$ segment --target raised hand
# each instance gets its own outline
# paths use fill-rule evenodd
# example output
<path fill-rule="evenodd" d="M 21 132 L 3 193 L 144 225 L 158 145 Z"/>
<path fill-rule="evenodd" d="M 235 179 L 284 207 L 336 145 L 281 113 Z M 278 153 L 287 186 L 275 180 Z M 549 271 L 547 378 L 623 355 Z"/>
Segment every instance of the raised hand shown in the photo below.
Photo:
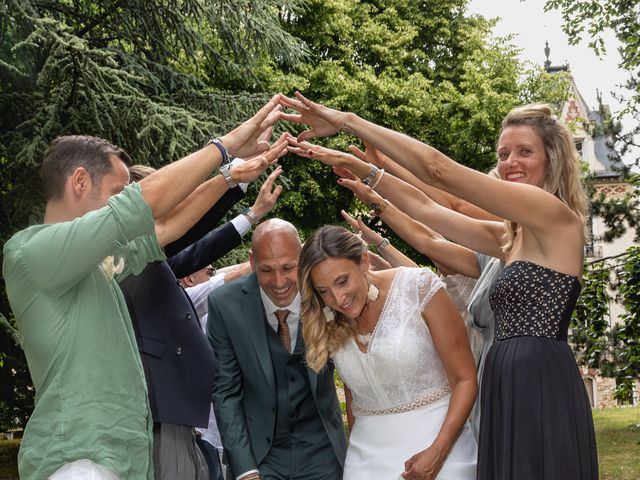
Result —
<path fill-rule="evenodd" d="M 349 150 L 358 158 L 362 160 L 372 164 L 383 169 L 389 157 L 384 154 L 366 142 L 364 142 L 365 150 L 364 152 L 354 145 L 349 145 Z"/>
<path fill-rule="evenodd" d="M 324 137 L 333 135 L 344 128 L 349 114 L 313 102 L 307 99 L 301 93 L 295 92 L 297 99 L 293 99 L 281 94 L 279 96 L 280 105 L 287 108 L 291 108 L 299 113 L 293 114 L 282 113 L 280 117 L 284 120 L 308 125 L 312 128 L 301 133 L 298 137 L 298 141 L 302 142 L 311 138 L 318 137 Z"/>
<path fill-rule="evenodd" d="M 239 164 L 234 164 L 231 168 L 230 172 L 233 180 L 237 183 L 249 183 L 257 178 L 271 165 L 277 162 L 278 159 L 287 153 L 288 139 L 288 133 L 283 133 L 267 152 L 247 160 Z"/>
<path fill-rule="evenodd" d="M 268 213 L 275 205 L 282 191 L 283 187 L 280 185 L 273 187 L 275 181 L 283 172 L 282 168 L 279 165 L 267 178 L 261 187 L 258 195 L 253 206 L 251 208 L 255 216 L 259 219 Z"/>
<path fill-rule="evenodd" d="M 338 179 L 338 184 L 350 190 L 364 203 L 368 205 L 376 203 L 381 203 L 384 201 L 383 197 L 368 186 L 363 184 L 362 181 L 345 178 Z"/>
<path fill-rule="evenodd" d="M 269 142 L 271 135 L 271 128 L 280 118 L 281 113 L 280 111 L 279 96 L 276 95 L 252 117 L 230 132 L 222 137 L 220 139 L 230 155 L 235 157 L 248 158 L 265 151 L 269 149 Z"/>
<path fill-rule="evenodd" d="M 358 233 L 365 242 L 369 245 L 377 245 L 383 240 L 382 236 L 378 234 L 370 228 L 362 221 L 360 217 L 356 219 L 344 210 L 341 210 L 341 214 L 345 221 L 350 225 L 354 232 Z"/>
<path fill-rule="evenodd" d="M 288 144 L 289 142 L 288 151 L 304 158 L 309 158 L 317 160 L 326 165 L 347 168 L 352 164 L 353 160 L 358 160 L 351 155 L 347 153 L 312 144 L 305 141 L 301 142 L 292 137 L 289 137 Z"/>

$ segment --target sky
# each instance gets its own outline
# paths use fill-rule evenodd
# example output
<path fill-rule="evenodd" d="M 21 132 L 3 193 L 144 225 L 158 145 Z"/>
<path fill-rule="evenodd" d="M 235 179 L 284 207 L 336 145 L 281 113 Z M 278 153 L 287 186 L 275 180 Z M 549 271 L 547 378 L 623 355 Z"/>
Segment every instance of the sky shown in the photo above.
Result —
<path fill-rule="evenodd" d="M 568 40 L 561 27 L 563 22 L 559 11 L 544 12 L 544 0 L 504 0 L 500 1 L 488 0 L 469 0 L 468 14 L 476 13 L 488 18 L 502 17 L 494 29 L 494 34 L 501 36 L 509 34 L 516 34 L 513 43 L 522 49 L 520 56 L 522 60 L 527 60 L 543 66 L 545 59 L 544 47 L 547 40 L 551 50 L 549 58 L 554 66 L 562 65 L 568 63 L 572 74 L 580 92 L 590 108 L 597 108 L 596 90 L 602 93 L 604 103 L 610 106 L 612 113 L 616 113 L 622 109 L 622 105 L 612 97 L 611 91 L 621 91 L 618 85 L 623 84 L 627 77 L 625 71 L 619 68 L 620 56 L 617 50 L 619 43 L 611 30 L 604 33 L 606 55 L 600 58 L 588 47 L 588 39 L 583 37 L 581 43 L 575 46 L 570 46 Z M 632 123 L 631 118 L 624 118 L 623 125 L 627 131 Z"/>

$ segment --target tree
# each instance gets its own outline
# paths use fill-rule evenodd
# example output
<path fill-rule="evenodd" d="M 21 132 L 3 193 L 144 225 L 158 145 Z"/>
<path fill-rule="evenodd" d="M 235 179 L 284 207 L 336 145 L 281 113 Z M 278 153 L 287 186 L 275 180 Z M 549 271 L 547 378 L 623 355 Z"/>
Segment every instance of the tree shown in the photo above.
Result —
<path fill-rule="evenodd" d="M 531 101 L 548 101 L 560 105 L 567 91 L 563 78 L 520 63 L 510 39 L 490 37 L 490 20 L 465 15 L 467 0 L 417 2 L 410 0 L 176 0 L 93 0 L 9 0 L 0 6 L 0 182 L 0 242 L 42 216 L 37 173 L 45 145 L 55 136 L 74 133 L 91 134 L 107 138 L 131 152 L 136 162 L 158 167 L 202 145 L 207 139 L 232 127 L 276 91 L 302 90 L 313 99 L 344 109 L 424 140 L 465 164 L 485 171 L 495 164 L 494 146 L 502 117 L 515 105 Z M 340 222 L 339 209 L 363 209 L 347 190 L 338 188 L 331 170 L 296 158 L 284 158 L 285 189 L 274 214 L 294 221 L 304 236 L 322 224 Z M 21 351 L 14 341 L 0 346 L 7 356 L 0 375 L 21 376 L 16 385 L 27 399 L 28 376 Z M 344 150 L 353 138 L 340 136 L 327 140 L 327 144 Z M 14 325 L 5 296 L 0 294 L 0 312 Z"/>
<path fill-rule="evenodd" d="M 343 110 L 356 112 L 363 117 L 423 140 L 468 166 L 486 171 L 495 165 L 494 148 L 502 119 L 511 108 L 522 103 L 545 100 L 560 105 L 566 96 L 566 78 L 548 75 L 540 68 L 524 65 L 517 58 L 517 51 L 507 38 L 491 38 L 490 31 L 492 22 L 477 16 L 465 16 L 466 0 L 423 2 L 404 0 L 367 1 L 349 0 L 310 0 L 305 15 L 291 18 L 288 31 L 305 42 L 313 54 L 308 61 L 291 70 L 276 71 L 266 68 L 261 77 L 274 90 L 291 91 L 297 88 L 312 99 Z M 284 197 L 275 210 L 286 218 L 296 218 L 305 233 L 321 224 L 342 221 L 338 211 L 343 208 L 362 209 L 347 191 L 335 190 L 335 178 L 328 168 L 288 158 L 284 162 L 286 175 L 297 185 L 296 193 Z M 356 139 L 343 135 L 323 141 L 329 146 L 343 150 Z"/>
<path fill-rule="evenodd" d="M 632 397 L 636 380 L 640 378 L 640 247 L 632 247 L 627 250 L 627 257 L 622 270 L 619 275 L 619 287 L 625 312 L 622 316 L 623 324 L 619 331 L 619 337 L 624 349 L 619 367 L 616 372 L 617 384 L 616 397 L 620 399 L 628 399 Z"/>
<path fill-rule="evenodd" d="M 106 138 L 132 152 L 135 162 L 159 166 L 180 157 L 206 143 L 207 139 L 227 131 L 255 110 L 268 96 L 262 89 L 249 92 L 238 89 L 228 90 L 218 77 L 242 76 L 254 79 L 253 70 L 268 57 L 271 64 L 291 69 L 306 56 L 304 45 L 281 28 L 281 15 L 298 12 L 304 0 L 220 0 L 207 2 L 200 0 L 107 0 L 98 2 L 86 0 L 8 0 L 0 4 L 0 241 L 3 245 L 14 232 L 42 219 L 42 203 L 38 179 L 38 170 L 45 146 L 56 136 L 67 134 L 90 134 Z M 2 287 L 0 297 L 1 401 L 4 418 L 18 418 L 23 425 L 32 407 L 33 394 L 23 353 L 14 334 L 14 322 Z"/>
<path fill-rule="evenodd" d="M 606 51 L 606 46 L 602 34 L 608 29 L 614 32 L 621 45 L 619 49 L 621 57 L 620 67 L 630 72 L 626 86 L 629 96 L 624 98 L 619 94 L 613 93 L 626 102 L 626 108 L 624 112 L 632 115 L 635 120 L 640 118 L 640 2 L 636 0 L 546 0 L 545 5 L 545 11 L 555 9 L 561 12 L 563 20 L 563 31 L 567 34 L 570 43 L 575 45 L 580 42 L 585 34 L 590 38 L 589 45 L 597 55 L 603 55 Z M 622 155 L 638 148 L 637 137 L 640 132 L 640 125 L 627 132 L 619 132 L 618 138 Z M 640 158 L 635 154 L 634 164 L 640 165 Z"/>

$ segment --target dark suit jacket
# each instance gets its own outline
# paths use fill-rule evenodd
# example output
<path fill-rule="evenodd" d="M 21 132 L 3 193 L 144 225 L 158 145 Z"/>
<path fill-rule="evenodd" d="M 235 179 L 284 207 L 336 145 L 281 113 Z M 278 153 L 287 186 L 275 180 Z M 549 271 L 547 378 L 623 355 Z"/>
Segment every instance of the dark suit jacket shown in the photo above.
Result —
<path fill-rule="evenodd" d="M 230 206 L 243 196 L 240 188 L 235 188 L 224 195 L 193 229 L 178 241 L 164 249 L 175 254 L 166 261 L 150 263 L 140 275 L 130 275 L 120 283 L 131 316 L 146 377 L 152 415 L 155 422 L 202 427 L 207 427 L 215 372 L 215 361 L 212 349 L 203 333 L 196 313 L 185 291 L 179 284 L 177 277 L 185 276 L 202 268 L 240 244 L 241 238 L 236 229 L 229 222 L 198 239 L 199 233 L 209 231 L 224 215 Z M 176 251 L 176 246 L 182 247 L 183 251 Z"/>
<path fill-rule="evenodd" d="M 210 294 L 207 334 L 213 346 L 218 363 L 213 399 L 217 422 L 228 459 L 234 476 L 256 468 L 269 452 L 276 423 L 277 400 L 276 385 L 268 342 L 264 309 L 256 276 L 252 274 L 247 277 L 219 288 Z M 313 397 L 326 432 L 339 461 L 343 466 L 346 453 L 346 439 L 335 389 L 332 362 L 319 375 L 307 368 Z"/>

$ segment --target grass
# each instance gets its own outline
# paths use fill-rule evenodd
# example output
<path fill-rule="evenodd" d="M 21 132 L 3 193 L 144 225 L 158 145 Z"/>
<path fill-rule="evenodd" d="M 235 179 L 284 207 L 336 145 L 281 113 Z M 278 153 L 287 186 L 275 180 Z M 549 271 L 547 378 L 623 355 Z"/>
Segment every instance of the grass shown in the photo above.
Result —
<path fill-rule="evenodd" d="M 19 440 L 0 440 L 0 480 L 18 480 L 18 472 L 16 462 L 17 451 L 19 444 Z"/>
<path fill-rule="evenodd" d="M 593 415 L 596 433 L 600 470 L 600 480 L 640 480 L 640 407 L 626 407 L 622 408 L 593 409 Z M 0 480 L 18 480 L 17 469 L 14 462 L 8 461 L 0 455 L 0 472 Z M 0 453 L 8 443 L 13 441 L 0 440 Z"/>
<path fill-rule="evenodd" d="M 640 407 L 624 407 L 619 408 L 593 409 L 593 415 L 596 433 L 600 472 L 600 480 L 635 480 L 640 479 Z"/>

